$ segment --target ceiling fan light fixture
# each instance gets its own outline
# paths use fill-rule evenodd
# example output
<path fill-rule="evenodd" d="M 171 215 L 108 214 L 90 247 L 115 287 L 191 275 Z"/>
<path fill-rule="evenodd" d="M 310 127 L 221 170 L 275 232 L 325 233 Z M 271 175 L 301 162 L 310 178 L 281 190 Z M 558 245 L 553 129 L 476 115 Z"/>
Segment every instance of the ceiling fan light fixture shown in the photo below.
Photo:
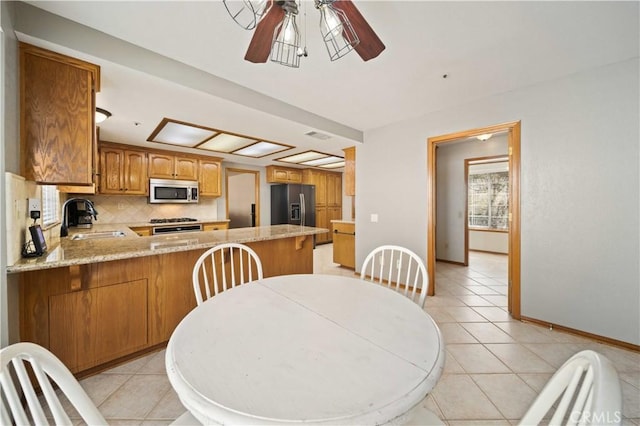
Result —
<path fill-rule="evenodd" d="M 301 43 L 300 33 L 295 20 L 296 16 L 293 12 L 287 11 L 281 23 L 275 29 L 271 52 L 271 61 L 287 66 L 295 68 L 299 68 L 300 58 L 298 54 Z"/>
<path fill-rule="evenodd" d="M 274 2 L 271 0 L 223 0 L 223 2 L 227 11 L 234 21 L 241 27 L 247 30 L 254 29 L 262 17 L 266 14 Z"/>
<path fill-rule="evenodd" d="M 316 7 L 320 12 L 320 31 L 324 42 L 329 54 L 331 61 L 335 61 L 350 52 L 360 41 L 345 13 L 341 10 L 337 9 L 332 6 L 332 0 L 316 0 Z"/>

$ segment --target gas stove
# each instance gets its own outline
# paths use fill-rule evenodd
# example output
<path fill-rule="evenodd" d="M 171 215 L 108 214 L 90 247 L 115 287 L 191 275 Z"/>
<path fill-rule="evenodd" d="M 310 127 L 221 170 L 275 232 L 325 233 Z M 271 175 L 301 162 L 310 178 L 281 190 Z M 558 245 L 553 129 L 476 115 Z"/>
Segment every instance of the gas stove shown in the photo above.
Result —
<path fill-rule="evenodd" d="M 154 224 L 161 223 L 170 223 L 189 222 L 196 222 L 197 220 L 198 219 L 190 218 L 161 218 L 163 219 L 157 218 L 159 219 L 150 219 L 150 223 Z"/>

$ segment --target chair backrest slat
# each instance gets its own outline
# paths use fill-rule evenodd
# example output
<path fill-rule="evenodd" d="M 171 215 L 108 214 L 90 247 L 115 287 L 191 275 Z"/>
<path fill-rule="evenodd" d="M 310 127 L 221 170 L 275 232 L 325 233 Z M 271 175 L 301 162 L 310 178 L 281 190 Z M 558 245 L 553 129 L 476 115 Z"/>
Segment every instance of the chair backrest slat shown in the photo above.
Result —
<path fill-rule="evenodd" d="M 107 425 L 106 421 L 94 404 L 72 374 L 56 356 L 41 346 L 28 342 L 22 342 L 0 349 L 0 396 L 2 413 L 0 418 L 3 424 L 28 424 L 47 425 L 51 422 L 56 425 L 73 424 L 68 414 L 58 395 L 62 393 L 85 422 L 92 425 Z M 41 392 L 44 398 L 37 396 L 36 387 Z M 26 402 L 26 407 L 22 405 L 21 394 Z M 50 413 L 52 420 L 46 413 L 45 407 Z M 54 390 L 54 383 L 60 391 Z"/>
<path fill-rule="evenodd" d="M 391 245 L 383 245 L 370 252 L 363 263 L 360 275 L 362 279 L 367 279 L 388 287 L 405 295 L 415 301 L 422 307 L 425 301 L 429 286 L 427 273 L 423 261 L 412 251 L 403 247 Z"/>
<path fill-rule="evenodd" d="M 574 355 L 561 366 L 551 378 L 520 421 L 521 425 L 539 424 L 543 419 L 550 424 L 583 425 L 598 424 L 604 422 L 611 425 L 620 424 L 622 420 L 622 394 L 619 380 L 616 370 L 608 359 L 602 355 L 591 350 L 584 350 Z"/>
<path fill-rule="evenodd" d="M 192 279 L 197 306 L 221 292 L 239 285 L 254 281 L 254 268 L 257 281 L 263 278 L 263 272 L 261 262 L 258 255 L 248 246 L 236 243 L 225 243 L 213 247 L 204 252 L 196 262 L 193 270 Z"/>

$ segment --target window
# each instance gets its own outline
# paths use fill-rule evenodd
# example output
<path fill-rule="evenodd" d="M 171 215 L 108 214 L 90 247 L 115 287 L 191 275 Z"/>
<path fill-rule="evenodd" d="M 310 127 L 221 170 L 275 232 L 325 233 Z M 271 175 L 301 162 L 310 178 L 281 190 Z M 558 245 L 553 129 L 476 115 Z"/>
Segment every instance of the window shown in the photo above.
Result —
<path fill-rule="evenodd" d="M 41 186 L 42 194 L 42 223 L 45 228 L 60 222 L 59 213 L 60 209 L 59 196 L 59 192 L 56 186 L 46 185 Z"/>
<path fill-rule="evenodd" d="M 504 230 L 508 229 L 508 191 L 509 175 L 508 171 L 474 173 L 470 171 L 468 178 L 468 223 L 471 228 L 493 229 Z"/>

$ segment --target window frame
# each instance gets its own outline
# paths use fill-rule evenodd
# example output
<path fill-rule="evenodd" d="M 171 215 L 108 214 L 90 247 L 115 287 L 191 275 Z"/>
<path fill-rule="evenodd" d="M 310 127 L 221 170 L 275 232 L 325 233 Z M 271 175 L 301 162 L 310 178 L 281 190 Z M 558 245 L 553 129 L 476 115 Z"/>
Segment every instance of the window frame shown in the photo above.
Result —
<path fill-rule="evenodd" d="M 60 216 L 60 192 L 56 185 L 43 185 L 41 188 L 41 196 L 42 200 L 41 207 L 42 208 L 41 217 L 42 228 L 47 229 L 51 228 L 61 223 Z"/>
<path fill-rule="evenodd" d="M 502 159 L 485 159 L 482 161 L 477 161 L 469 162 L 466 172 L 466 223 L 468 230 L 473 231 L 496 232 L 509 232 L 509 216 L 510 208 L 509 204 L 510 198 L 509 193 L 510 189 L 509 184 L 509 164 L 508 159 L 500 158 Z M 505 223 L 505 227 L 496 227 L 492 226 L 492 219 L 493 205 L 491 201 L 494 183 L 490 176 L 487 180 L 487 198 L 488 196 L 487 226 L 471 225 L 472 207 L 470 202 L 473 192 L 471 189 L 471 176 L 476 175 L 487 175 L 487 176 L 506 173 L 506 186 L 505 190 L 506 204 L 506 216 L 501 215 L 497 217 L 504 218 Z M 473 173 L 470 166 L 492 163 L 503 163 L 507 165 L 506 170 L 502 170 L 488 171 Z"/>

